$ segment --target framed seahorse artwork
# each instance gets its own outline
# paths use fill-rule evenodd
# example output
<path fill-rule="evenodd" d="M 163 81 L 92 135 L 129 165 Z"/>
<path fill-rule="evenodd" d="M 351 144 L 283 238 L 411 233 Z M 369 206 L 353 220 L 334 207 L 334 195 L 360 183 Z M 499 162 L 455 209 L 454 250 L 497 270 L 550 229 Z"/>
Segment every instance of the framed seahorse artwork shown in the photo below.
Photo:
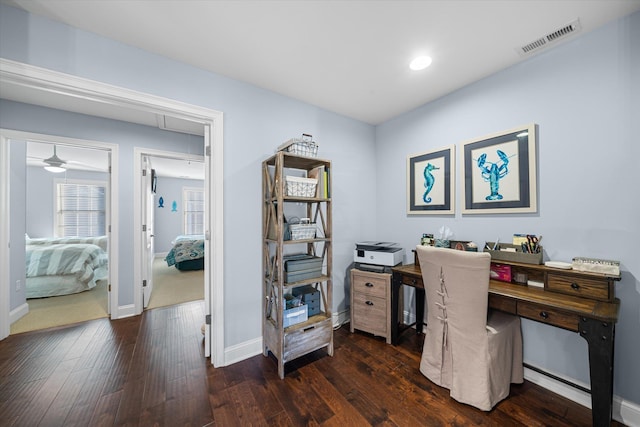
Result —
<path fill-rule="evenodd" d="M 455 146 L 451 145 L 437 150 L 408 156 L 407 161 L 407 214 L 455 214 Z"/>
<path fill-rule="evenodd" d="M 537 144 L 537 124 L 530 124 L 462 143 L 463 185 L 462 214 L 533 213 L 537 212 L 537 158 L 536 154 Z"/>

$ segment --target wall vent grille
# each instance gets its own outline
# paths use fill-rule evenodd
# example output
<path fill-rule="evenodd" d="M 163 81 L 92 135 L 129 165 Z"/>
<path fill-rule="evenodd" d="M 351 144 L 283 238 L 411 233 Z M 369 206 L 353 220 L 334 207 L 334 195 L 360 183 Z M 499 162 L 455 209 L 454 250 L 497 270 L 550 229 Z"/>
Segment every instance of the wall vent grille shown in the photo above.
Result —
<path fill-rule="evenodd" d="M 517 48 L 517 50 L 521 56 L 524 56 L 532 54 L 548 46 L 552 43 L 559 41 L 581 30 L 581 25 L 579 19 L 577 19 L 572 22 L 540 38 L 521 47 Z"/>

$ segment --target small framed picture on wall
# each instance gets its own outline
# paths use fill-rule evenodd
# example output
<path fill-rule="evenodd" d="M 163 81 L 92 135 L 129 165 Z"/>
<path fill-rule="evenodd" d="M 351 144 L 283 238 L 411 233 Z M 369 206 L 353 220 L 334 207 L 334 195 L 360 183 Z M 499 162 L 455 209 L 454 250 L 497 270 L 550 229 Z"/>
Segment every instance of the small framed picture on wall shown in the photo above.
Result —
<path fill-rule="evenodd" d="M 407 161 L 407 214 L 455 214 L 455 146 L 451 145 L 437 150 L 408 156 Z"/>

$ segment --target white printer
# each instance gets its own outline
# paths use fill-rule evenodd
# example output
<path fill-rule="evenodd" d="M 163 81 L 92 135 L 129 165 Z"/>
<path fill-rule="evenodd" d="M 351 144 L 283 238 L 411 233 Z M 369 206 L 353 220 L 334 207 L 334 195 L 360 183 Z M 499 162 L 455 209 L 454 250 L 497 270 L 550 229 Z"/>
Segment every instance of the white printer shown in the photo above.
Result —
<path fill-rule="evenodd" d="M 375 271 L 389 270 L 385 267 L 392 267 L 399 264 L 403 261 L 404 252 L 403 248 L 399 247 L 397 243 L 385 242 L 366 241 L 357 243 L 354 252 L 354 261 L 357 267 L 364 270 Z"/>

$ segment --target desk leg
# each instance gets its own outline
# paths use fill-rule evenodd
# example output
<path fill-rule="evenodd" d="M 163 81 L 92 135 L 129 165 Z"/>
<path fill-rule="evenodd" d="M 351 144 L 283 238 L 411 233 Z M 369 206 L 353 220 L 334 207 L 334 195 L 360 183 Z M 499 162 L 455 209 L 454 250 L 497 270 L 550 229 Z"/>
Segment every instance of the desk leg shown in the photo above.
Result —
<path fill-rule="evenodd" d="M 612 411 L 613 379 L 613 365 L 615 329 L 615 324 L 606 322 L 598 321 L 593 319 L 581 318 L 580 323 L 580 335 L 588 342 L 592 408 L 592 423 L 594 427 L 605 426 L 610 426 Z"/>
<path fill-rule="evenodd" d="M 402 285 L 401 280 L 401 275 L 393 272 L 392 277 L 391 302 L 391 317 L 390 321 L 391 335 L 391 342 L 393 345 L 397 345 L 399 332 L 398 326 L 399 308 L 399 295 L 400 289 Z"/>
<path fill-rule="evenodd" d="M 419 288 L 415 288 L 415 295 L 416 317 L 416 334 L 422 333 L 423 329 L 424 319 L 425 293 L 425 289 Z"/>

